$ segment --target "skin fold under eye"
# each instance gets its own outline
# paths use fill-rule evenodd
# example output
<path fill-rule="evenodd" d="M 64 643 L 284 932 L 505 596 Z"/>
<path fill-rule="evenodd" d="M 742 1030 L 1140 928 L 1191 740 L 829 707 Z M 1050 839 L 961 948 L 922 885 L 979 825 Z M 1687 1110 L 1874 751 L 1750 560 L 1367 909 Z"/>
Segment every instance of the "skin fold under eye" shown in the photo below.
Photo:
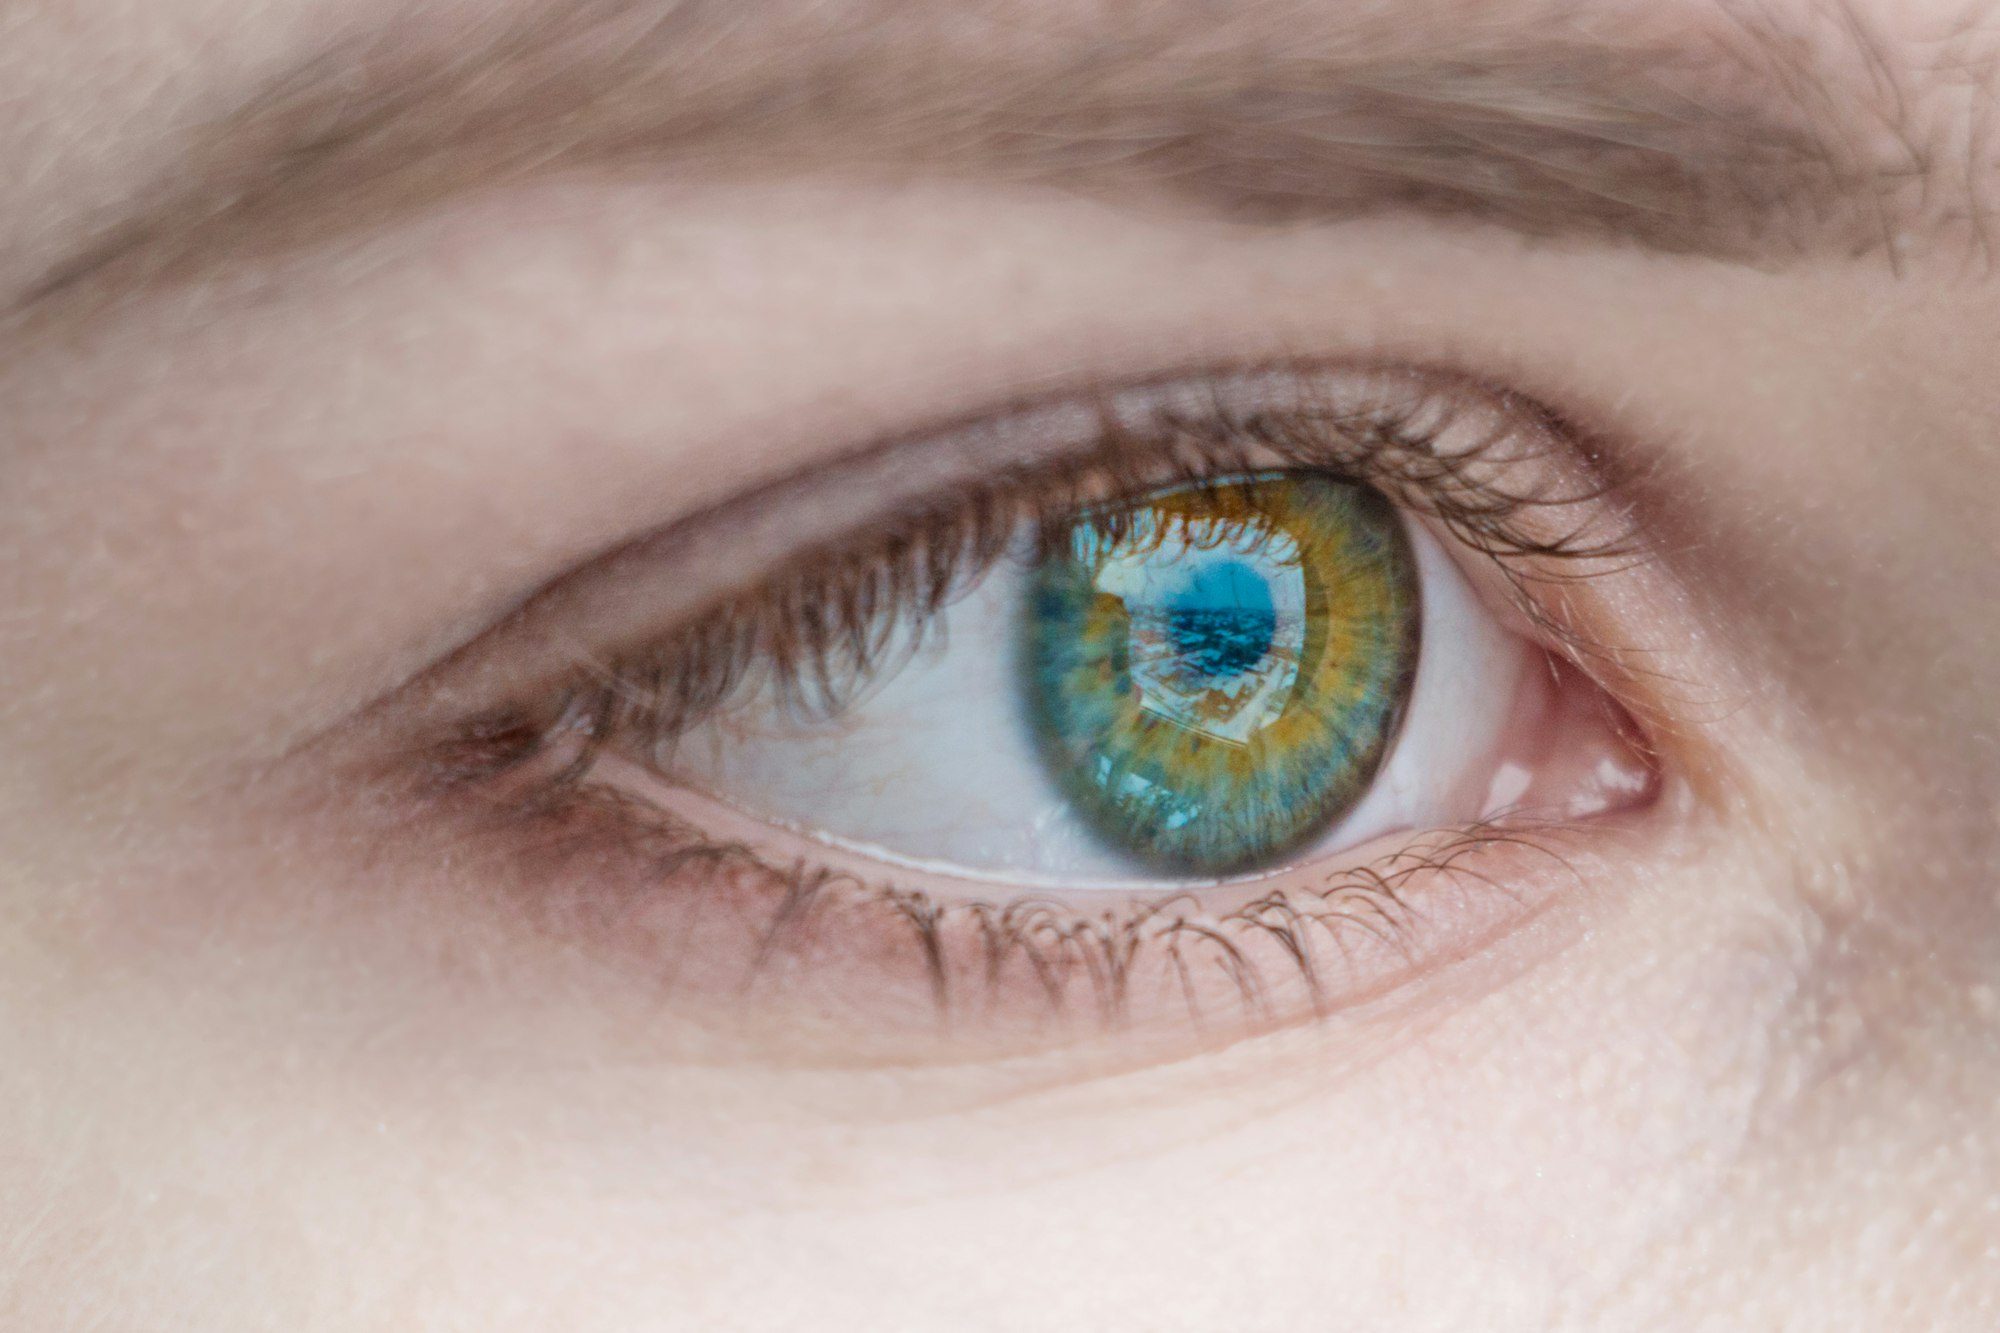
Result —
<path fill-rule="evenodd" d="M 1657 778 L 1629 717 L 1597 679 L 1610 656 L 1562 619 L 1629 555 L 1599 536 L 1608 502 L 1564 467 L 1547 423 L 1511 401 L 1406 375 L 1322 381 L 1290 374 L 1094 405 L 1073 454 L 986 477 L 799 555 L 622 649 L 576 641 L 573 668 L 458 726 L 429 767 L 453 797 L 476 794 L 482 834 L 516 848 L 510 868 L 525 901 L 552 920 L 590 919 L 693 1004 L 709 996 L 731 1017 L 793 1009 L 837 1030 L 902 1031 L 906 1020 L 1009 1043 L 1088 1019 L 1131 1030 L 1279 1021 L 1372 994 L 1528 915 L 1601 854 L 1588 830 L 1649 804 Z"/>

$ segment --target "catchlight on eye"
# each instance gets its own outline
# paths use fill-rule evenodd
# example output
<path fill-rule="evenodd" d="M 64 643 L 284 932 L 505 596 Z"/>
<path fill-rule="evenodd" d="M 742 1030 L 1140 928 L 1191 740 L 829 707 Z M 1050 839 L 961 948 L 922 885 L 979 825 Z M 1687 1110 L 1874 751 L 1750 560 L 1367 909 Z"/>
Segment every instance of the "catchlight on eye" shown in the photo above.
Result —
<path fill-rule="evenodd" d="M 1395 511 L 1376 494 L 1316 473 L 1268 474 L 1225 485 L 1182 485 L 1074 521 L 1032 570 L 1024 611 L 1020 672 L 1038 744 L 1055 780 L 1102 837 L 1134 858 L 1172 874 L 1217 876 L 1257 867 L 1307 840 L 1359 801 L 1380 765 L 1413 682 L 1419 631 L 1417 570 Z"/>

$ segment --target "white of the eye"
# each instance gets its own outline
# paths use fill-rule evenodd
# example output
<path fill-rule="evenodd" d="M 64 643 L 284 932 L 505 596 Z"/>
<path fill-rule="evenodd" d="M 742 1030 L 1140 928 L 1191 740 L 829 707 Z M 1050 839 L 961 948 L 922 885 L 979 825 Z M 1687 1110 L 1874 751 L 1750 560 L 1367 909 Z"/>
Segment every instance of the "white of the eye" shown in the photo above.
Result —
<path fill-rule="evenodd" d="M 943 612 L 938 640 L 835 720 L 800 723 L 760 698 L 683 738 L 672 753 L 671 774 L 753 814 L 877 858 L 984 878 L 1070 888 L 1162 882 L 1101 841 L 1057 788 L 1042 762 L 1022 708 L 1015 658 L 1027 565 L 1010 557 Z M 1422 586 L 1422 646 L 1413 694 L 1391 753 L 1365 798 L 1300 857 L 1330 853 L 1397 830 L 1459 823 L 1480 816 L 1526 671 L 1538 669 L 1539 652 L 1498 623 L 1434 535 L 1414 521 L 1409 526 Z"/>

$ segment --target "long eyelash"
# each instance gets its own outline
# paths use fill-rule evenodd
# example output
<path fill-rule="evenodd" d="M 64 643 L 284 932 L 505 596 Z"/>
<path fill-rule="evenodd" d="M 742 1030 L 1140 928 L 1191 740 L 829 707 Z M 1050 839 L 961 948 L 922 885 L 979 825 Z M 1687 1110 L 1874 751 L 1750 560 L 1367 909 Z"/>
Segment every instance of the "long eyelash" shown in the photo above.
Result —
<path fill-rule="evenodd" d="M 1135 425 L 1108 404 L 1100 408 L 1098 438 L 1086 453 L 1051 464 L 1004 468 L 950 498 L 903 514 L 863 542 L 805 551 L 757 590 L 713 606 L 662 641 L 578 672 L 538 709 L 509 709 L 473 720 L 436 753 L 434 774 L 454 784 L 502 774 L 562 743 L 577 755 L 556 782 L 581 779 L 602 747 L 622 739 L 661 754 L 685 731 L 761 690 L 796 718 L 834 717 L 934 640 L 943 610 L 1010 552 L 1026 531 L 1040 550 L 1062 537 L 1079 512 L 1092 512 L 1108 537 L 1120 537 L 1118 499 L 1146 491 L 1276 467 L 1306 467 L 1389 492 L 1401 503 L 1446 525 L 1464 544 L 1494 560 L 1515 588 L 1553 578 L 1556 562 L 1602 562 L 1628 553 L 1624 533 L 1596 534 L 1588 518 L 1553 536 L 1527 534 L 1517 520 L 1524 510 L 1590 512 L 1605 488 L 1586 484 L 1560 495 L 1521 492 L 1496 480 L 1511 465 L 1529 461 L 1517 450 L 1559 428 L 1538 405 L 1503 394 L 1490 424 L 1451 449 L 1440 443 L 1465 417 L 1450 397 L 1433 392 L 1356 409 L 1309 403 L 1271 410 L 1235 411 L 1217 395 L 1199 411 L 1160 410 Z M 1540 629 L 1586 658 L 1606 650 L 1577 639 L 1524 594 L 1519 603 Z"/>

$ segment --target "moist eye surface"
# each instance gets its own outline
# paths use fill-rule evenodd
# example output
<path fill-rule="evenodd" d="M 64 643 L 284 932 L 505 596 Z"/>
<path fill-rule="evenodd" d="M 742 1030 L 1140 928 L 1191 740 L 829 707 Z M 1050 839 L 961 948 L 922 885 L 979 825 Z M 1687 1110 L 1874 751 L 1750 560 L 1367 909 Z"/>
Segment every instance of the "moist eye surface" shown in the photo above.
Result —
<path fill-rule="evenodd" d="M 1287 472 L 1162 490 L 1110 510 L 1082 514 L 1053 541 L 1030 575 L 1022 622 L 1019 674 L 1040 753 L 1052 777 L 1103 840 L 1132 859 L 1178 875 L 1221 875 L 1256 869 L 1307 841 L 1353 807 L 1370 786 L 1409 697 L 1418 652 L 1419 576 L 1397 513 L 1379 494 L 1311 472 Z"/>

